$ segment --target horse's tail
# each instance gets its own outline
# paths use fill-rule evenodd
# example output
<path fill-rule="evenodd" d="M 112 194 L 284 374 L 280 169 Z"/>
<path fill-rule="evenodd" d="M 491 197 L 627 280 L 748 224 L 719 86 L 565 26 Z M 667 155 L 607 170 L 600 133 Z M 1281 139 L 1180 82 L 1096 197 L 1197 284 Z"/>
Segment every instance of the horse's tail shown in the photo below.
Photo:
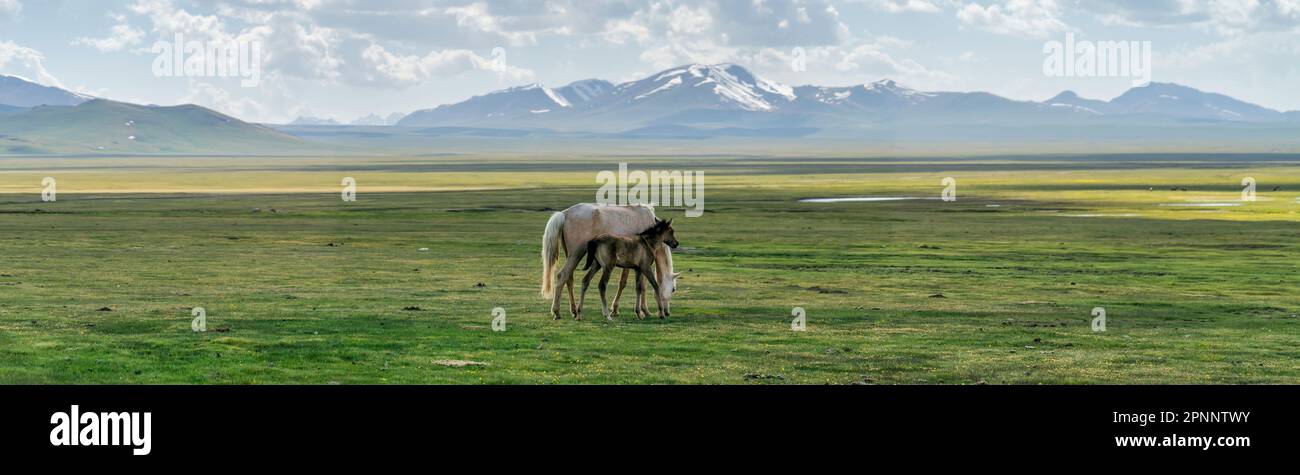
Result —
<path fill-rule="evenodd" d="M 563 243 L 563 228 L 565 217 L 564 212 L 556 212 L 551 216 L 546 225 L 542 241 L 542 249 L 541 253 L 542 267 L 541 295 L 546 298 L 552 298 L 555 290 L 553 286 L 555 264 L 559 256 L 559 250 Z"/>

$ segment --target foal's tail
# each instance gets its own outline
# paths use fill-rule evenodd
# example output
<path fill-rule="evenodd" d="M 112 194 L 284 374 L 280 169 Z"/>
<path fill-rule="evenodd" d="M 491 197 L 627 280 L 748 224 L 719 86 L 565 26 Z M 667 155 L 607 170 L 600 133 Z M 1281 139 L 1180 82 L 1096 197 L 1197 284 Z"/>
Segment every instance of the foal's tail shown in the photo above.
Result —
<path fill-rule="evenodd" d="M 542 267 L 541 295 L 546 298 L 550 298 L 554 296 L 553 279 L 555 264 L 559 256 L 559 250 L 563 243 L 563 228 L 565 217 L 564 212 L 556 212 L 551 216 L 546 225 L 542 241 L 542 249 L 541 253 Z"/>

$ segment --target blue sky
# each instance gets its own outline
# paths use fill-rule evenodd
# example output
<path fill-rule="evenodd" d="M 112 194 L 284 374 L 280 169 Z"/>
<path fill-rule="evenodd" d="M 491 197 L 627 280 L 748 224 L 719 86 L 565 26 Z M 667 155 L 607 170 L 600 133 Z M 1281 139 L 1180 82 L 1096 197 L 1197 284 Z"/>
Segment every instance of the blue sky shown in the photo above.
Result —
<path fill-rule="evenodd" d="M 1086 97 L 1108 99 L 1133 86 L 1129 77 L 1054 77 L 1043 74 L 1044 42 L 1065 40 L 1067 33 L 1082 41 L 1150 41 L 1152 79 L 1222 93 L 1281 110 L 1300 110 L 1300 0 L 885 0 L 587 1 L 247 0 L 225 1 L 149 0 L 0 0 L 0 71 L 106 98 L 152 104 L 196 103 L 253 121 L 284 122 L 305 114 L 347 121 L 372 113 L 411 112 L 506 87 L 535 82 L 554 87 L 587 77 L 622 82 L 685 63 L 736 63 L 770 79 L 790 84 L 849 85 L 890 78 L 915 89 L 986 91 L 1017 99 L 1043 100 L 1069 88 Z M 239 78 L 157 76 L 154 69 L 156 41 L 172 42 L 176 35 L 216 44 L 255 43 L 261 47 L 260 80 L 256 87 L 243 87 Z M 790 67 L 797 47 L 802 51 L 805 69 Z"/>

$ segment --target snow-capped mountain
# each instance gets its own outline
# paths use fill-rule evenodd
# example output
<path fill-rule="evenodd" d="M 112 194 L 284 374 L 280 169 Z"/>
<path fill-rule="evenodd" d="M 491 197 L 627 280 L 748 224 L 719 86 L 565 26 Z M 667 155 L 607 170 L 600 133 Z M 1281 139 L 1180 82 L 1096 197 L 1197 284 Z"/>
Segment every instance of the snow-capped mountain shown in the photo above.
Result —
<path fill-rule="evenodd" d="M 324 118 L 312 116 L 300 116 L 288 124 L 290 125 L 340 125 L 339 121 L 329 118 Z"/>
<path fill-rule="evenodd" d="M 497 91 L 462 102 L 414 112 L 398 124 L 406 126 L 452 125 L 498 125 L 563 127 L 562 119 L 599 126 L 630 126 L 652 122 L 660 117 L 688 114 L 694 111 L 768 112 L 783 108 L 796 98 L 793 89 L 788 86 L 761 78 L 736 65 L 690 65 L 663 71 L 640 80 L 614 85 L 606 81 L 593 79 L 575 82 L 560 88 L 552 89 L 536 84 Z"/>
<path fill-rule="evenodd" d="M 584 108 L 608 94 L 614 87 L 612 83 L 598 79 L 590 79 L 575 82 L 555 90 L 563 98 L 573 107 Z"/>
<path fill-rule="evenodd" d="M 28 108 L 43 105 L 70 106 L 77 105 L 92 99 L 93 97 L 50 86 L 45 86 L 20 77 L 0 75 L 0 104 L 20 108 Z"/>
<path fill-rule="evenodd" d="M 728 64 L 718 65 L 702 65 L 696 64 L 663 71 L 641 80 L 617 85 L 606 100 L 605 106 L 637 108 L 659 108 L 677 111 L 695 108 L 764 112 L 777 110 L 793 101 L 796 97 L 791 87 L 753 75 L 743 67 Z"/>
<path fill-rule="evenodd" d="M 1059 107 L 1072 107 L 1092 113 L 1117 118 L 1143 119 L 1162 118 L 1188 121 L 1269 122 L 1282 121 L 1295 112 L 1284 113 L 1242 101 L 1220 94 L 1204 92 L 1190 87 L 1167 83 L 1152 83 L 1148 85 L 1130 89 L 1123 94 L 1109 101 L 1082 98 L 1071 91 L 1066 91 L 1046 101 L 1047 104 Z"/>
<path fill-rule="evenodd" d="M 569 99 L 555 90 L 536 83 L 524 86 L 514 87 L 477 96 L 460 103 L 439 106 L 435 108 L 415 111 L 403 118 L 397 125 L 408 126 L 443 125 L 450 124 L 459 125 L 503 123 L 519 120 L 527 121 L 529 117 L 560 112 L 573 107 Z"/>
<path fill-rule="evenodd" d="M 1111 114 L 1158 116 L 1188 120 L 1237 121 L 1257 122 L 1283 120 L 1285 116 L 1281 112 L 1235 99 L 1226 95 L 1204 92 L 1190 87 L 1167 83 L 1152 83 L 1146 86 L 1133 88 L 1109 102 Z"/>
<path fill-rule="evenodd" d="M 383 116 L 373 113 L 353 120 L 347 125 L 366 126 L 389 126 L 394 125 L 403 118 L 405 114 L 395 112 L 387 116 Z"/>
<path fill-rule="evenodd" d="M 1045 103 L 1013 100 L 985 92 L 944 92 L 922 91 L 906 87 L 892 80 L 885 80 L 849 87 L 833 87 L 803 86 L 796 89 L 798 111 L 809 114 L 827 114 L 833 116 L 842 123 L 907 124 L 925 123 L 946 125 L 1033 122 L 1071 122 L 1086 118 L 1081 112 L 1072 108 L 1061 109 Z"/>
<path fill-rule="evenodd" d="M 1098 100 L 1082 98 L 1072 91 L 1067 90 L 1043 102 L 1052 107 L 1071 109 L 1096 115 L 1104 115 L 1112 112 L 1109 102 Z"/>
<path fill-rule="evenodd" d="M 811 85 L 792 87 L 757 76 L 739 65 L 730 64 L 710 65 L 694 64 L 664 70 L 644 78 L 615 85 L 603 80 L 591 79 L 552 89 L 536 84 L 497 91 L 461 102 L 414 112 L 398 124 L 406 126 L 462 126 L 528 128 L 580 131 L 620 131 L 648 127 L 813 127 L 848 128 L 897 124 L 920 125 L 996 125 L 1089 124 L 1149 120 L 1278 122 L 1296 120 L 1297 113 L 1283 113 L 1224 96 L 1173 84 L 1155 83 L 1130 90 L 1111 101 L 1085 99 L 1068 90 L 1044 102 L 1014 100 L 985 92 L 918 91 L 889 79 L 839 88 Z"/>
<path fill-rule="evenodd" d="M 814 106 L 849 106 L 870 110 L 897 109 L 919 105 L 936 97 L 937 93 L 923 92 L 905 87 L 892 80 L 884 79 L 873 83 L 844 87 L 800 86 L 795 91 L 801 104 L 810 104 Z"/>

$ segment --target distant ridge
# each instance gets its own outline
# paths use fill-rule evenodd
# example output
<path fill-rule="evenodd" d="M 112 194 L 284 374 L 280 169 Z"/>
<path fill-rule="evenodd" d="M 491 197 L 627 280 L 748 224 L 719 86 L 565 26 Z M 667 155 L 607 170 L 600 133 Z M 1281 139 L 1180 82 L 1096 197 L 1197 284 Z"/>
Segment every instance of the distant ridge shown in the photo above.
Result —
<path fill-rule="evenodd" d="M 405 115 L 401 113 L 393 113 L 383 117 L 373 113 L 368 115 L 355 119 L 348 123 L 348 125 L 369 126 L 385 126 L 394 125 L 404 117 Z"/>
<path fill-rule="evenodd" d="M 616 84 L 597 79 L 581 80 L 556 89 L 537 84 L 509 88 L 474 97 L 464 101 L 415 111 L 397 123 L 409 127 L 447 126 L 503 128 L 544 128 L 563 131 L 622 132 L 649 127 L 678 126 L 713 129 L 732 128 L 868 128 L 884 126 L 967 125 L 1032 126 L 1047 124 L 1080 125 L 1167 124 L 1218 122 L 1229 123 L 1292 123 L 1300 121 L 1300 111 L 1284 113 L 1222 95 L 1171 83 L 1155 83 L 1131 89 L 1110 101 L 1087 99 L 1067 90 L 1043 102 L 1013 100 L 985 92 L 951 92 L 915 90 L 889 79 L 858 85 L 838 87 L 812 86 L 791 87 L 757 76 L 741 66 L 730 64 L 691 64 L 664 70 L 637 80 Z"/>
<path fill-rule="evenodd" d="M 0 105 L 22 108 L 28 108 L 41 105 L 77 105 L 94 98 L 89 96 L 72 92 L 55 87 L 45 86 L 17 76 L 0 75 Z"/>
<path fill-rule="evenodd" d="M 300 117 L 294 124 L 271 127 L 253 124 L 195 105 L 168 106 L 138 105 L 99 99 L 9 76 L 0 76 L 0 96 L 18 104 L 0 103 L 0 154 L 292 154 L 344 151 L 350 147 L 441 147 L 448 143 L 509 138 L 605 140 L 618 139 L 703 139 L 716 137 L 738 141 L 765 139 L 826 139 L 890 147 L 900 144 L 997 144 L 1130 143 L 1142 147 L 1170 148 L 1194 142 L 1223 149 L 1243 146 L 1271 150 L 1300 150 L 1300 111 L 1280 112 L 1226 96 L 1172 83 L 1155 83 L 1133 88 L 1111 100 L 1088 99 L 1066 90 L 1045 101 L 1018 101 L 984 92 L 922 91 L 888 79 L 850 86 L 789 86 L 763 78 L 735 64 L 692 64 L 664 70 L 637 80 L 617 84 L 597 79 L 580 80 L 555 89 L 539 84 L 512 87 L 403 116 L 370 114 L 345 125 L 331 119 Z"/>
<path fill-rule="evenodd" d="M 261 125 L 254 125 L 196 105 L 186 105 L 163 107 L 138 105 L 99 99 L 93 99 L 74 106 L 37 106 L 15 114 L 0 115 L 0 153 L 16 154 L 81 153 L 122 153 L 145 154 L 168 153 L 219 153 L 228 154 L 251 153 L 278 153 L 321 149 L 319 146 Z"/>
<path fill-rule="evenodd" d="M 308 116 L 300 116 L 287 125 L 340 125 L 340 123 L 333 119 Z"/>

